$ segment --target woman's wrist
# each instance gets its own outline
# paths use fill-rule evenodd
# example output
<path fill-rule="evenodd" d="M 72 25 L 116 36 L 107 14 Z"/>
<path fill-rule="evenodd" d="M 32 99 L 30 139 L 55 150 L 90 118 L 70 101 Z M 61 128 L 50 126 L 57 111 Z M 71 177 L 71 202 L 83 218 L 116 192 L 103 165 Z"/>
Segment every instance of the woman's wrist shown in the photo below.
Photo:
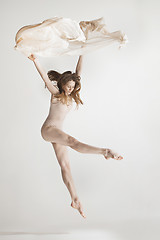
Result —
<path fill-rule="evenodd" d="M 31 54 L 32 55 L 28 56 L 29 59 L 34 62 L 36 59 L 35 55 Z"/>

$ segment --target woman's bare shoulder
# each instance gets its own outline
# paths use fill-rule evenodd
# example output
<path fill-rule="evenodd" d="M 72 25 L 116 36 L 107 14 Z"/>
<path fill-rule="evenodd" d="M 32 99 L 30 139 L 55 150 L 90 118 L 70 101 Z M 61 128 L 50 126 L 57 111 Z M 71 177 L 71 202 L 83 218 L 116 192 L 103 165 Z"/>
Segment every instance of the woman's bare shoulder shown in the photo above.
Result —
<path fill-rule="evenodd" d="M 51 92 L 51 98 L 54 98 L 54 96 L 60 93 L 59 90 L 58 85 L 57 87 L 57 83 L 56 86 L 54 83 L 53 86 L 54 86 L 56 90 L 55 93 Z"/>
<path fill-rule="evenodd" d="M 57 98 L 54 96 L 56 95 L 51 93 L 51 100 L 50 98 L 51 102 L 57 102 Z M 60 91 L 56 92 L 59 93 L 59 92 Z"/>

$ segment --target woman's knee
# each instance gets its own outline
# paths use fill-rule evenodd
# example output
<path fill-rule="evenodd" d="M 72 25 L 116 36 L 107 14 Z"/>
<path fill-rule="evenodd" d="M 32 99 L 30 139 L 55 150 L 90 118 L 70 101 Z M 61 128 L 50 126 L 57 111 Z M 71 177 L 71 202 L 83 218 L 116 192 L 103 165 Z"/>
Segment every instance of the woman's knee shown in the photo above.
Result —
<path fill-rule="evenodd" d="M 70 170 L 70 168 L 69 161 L 62 161 L 61 160 L 60 165 L 62 171 L 66 171 Z"/>
<path fill-rule="evenodd" d="M 78 140 L 71 136 L 68 136 L 68 146 L 70 147 L 74 147 L 80 142 Z"/>

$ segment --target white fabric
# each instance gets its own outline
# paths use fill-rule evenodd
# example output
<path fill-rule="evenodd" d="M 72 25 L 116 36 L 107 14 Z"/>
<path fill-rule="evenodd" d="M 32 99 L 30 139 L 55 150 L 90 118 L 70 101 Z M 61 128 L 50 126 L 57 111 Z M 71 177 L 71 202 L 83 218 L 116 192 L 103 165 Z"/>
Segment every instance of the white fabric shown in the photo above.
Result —
<path fill-rule="evenodd" d="M 115 42 L 119 43 L 119 48 L 123 45 L 128 41 L 126 35 L 120 31 L 109 33 L 106 28 L 103 18 L 96 19 L 91 21 L 85 21 L 77 22 L 68 18 L 59 17 L 55 17 L 50 19 L 45 20 L 41 23 L 22 27 L 17 33 L 15 38 L 16 44 L 14 48 L 24 54 L 28 57 L 30 54 L 34 54 L 45 57 L 59 56 L 62 55 L 82 55 L 90 52 L 94 50 L 108 45 Z"/>

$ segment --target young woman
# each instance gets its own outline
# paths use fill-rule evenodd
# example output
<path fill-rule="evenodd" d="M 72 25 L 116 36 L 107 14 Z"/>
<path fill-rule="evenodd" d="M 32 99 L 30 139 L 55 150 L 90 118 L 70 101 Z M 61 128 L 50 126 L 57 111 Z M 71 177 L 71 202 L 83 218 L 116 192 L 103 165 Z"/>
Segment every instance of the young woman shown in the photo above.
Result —
<path fill-rule="evenodd" d="M 42 67 L 38 59 L 32 54 L 28 58 L 34 62 L 36 69 L 37 69 L 51 94 L 50 110 L 47 118 L 43 124 L 41 130 L 41 134 L 44 140 L 50 142 L 54 149 L 56 156 L 61 168 L 62 177 L 65 184 L 69 191 L 72 200 L 71 205 L 73 208 L 77 209 L 84 218 L 86 217 L 83 211 L 82 205 L 77 194 L 71 173 L 70 165 L 67 150 L 67 146 L 81 153 L 101 154 L 107 159 L 112 158 L 116 160 L 124 159 L 112 150 L 107 148 L 100 148 L 85 144 L 79 141 L 75 138 L 65 133 L 62 129 L 63 122 L 66 115 L 69 111 L 71 109 L 73 100 L 76 102 L 77 106 L 80 104 L 84 104 L 80 98 L 79 92 L 81 88 L 80 77 L 82 66 L 82 56 L 80 56 L 77 64 L 75 73 L 70 72 L 72 71 L 67 71 L 62 74 L 52 70 L 50 70 L 47 74 Z M 51 81 L 57 81 L 57 87 L 53 85 Z"/>

